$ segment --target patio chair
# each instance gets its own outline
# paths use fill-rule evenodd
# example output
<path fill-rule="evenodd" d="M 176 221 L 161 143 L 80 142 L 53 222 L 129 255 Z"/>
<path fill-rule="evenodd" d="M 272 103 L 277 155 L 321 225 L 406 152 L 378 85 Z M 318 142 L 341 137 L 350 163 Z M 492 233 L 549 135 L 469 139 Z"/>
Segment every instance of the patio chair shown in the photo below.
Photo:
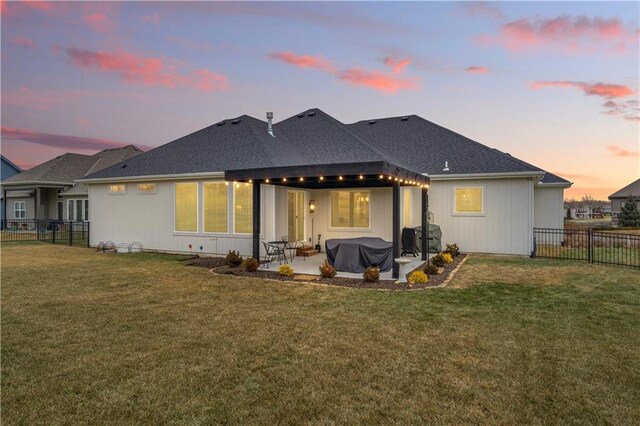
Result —
<path fill-rule="evenodd" d="M 297 241 L 289 242 L 287 236 L 283 236 L 281 239 L 287 243 L 284 247 L 284 250 L 288 250 L 289 252 L 289 256 L 290 262 L 293 262 L 295 256 L 298 248 L 304 247 L 303 246 L 303 244 L 299 241 Z M 302 259 L 306 260 L 306 257 Z"/>
<path fill-rule="evenodd" d="M 283 248 L 276 245 L 265 242 L 262 243 L 265 249 L 265 260 L 267 263 L 267 268 L 269 267 L 271 262 L 277 259 L 281 265 L 283 257 L 286 262 L 286 256 Z"/>
<path fill-rule="evenodd" d="M 414 258 L 418 252 L 417 239 L 416 234 L 416 230 L 413 228 L 406 228 L 406 227 L 402 229 L 402 239 L 401 237 L 402 245 L 402 249 L 401 256 L 404 256 L 406 254 L 411 254 Z"/>

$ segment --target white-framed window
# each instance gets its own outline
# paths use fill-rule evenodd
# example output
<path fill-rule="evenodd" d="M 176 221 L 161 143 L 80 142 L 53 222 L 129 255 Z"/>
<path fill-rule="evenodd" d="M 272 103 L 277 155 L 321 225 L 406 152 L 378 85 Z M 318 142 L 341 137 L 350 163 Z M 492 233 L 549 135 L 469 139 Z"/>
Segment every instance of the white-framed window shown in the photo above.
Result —
<path fill-rule="evenodd" d="M 85 221 L 89 220 L 89 199 L 67 199 L 67 220 L 76 221 Z"/>
<path fill-rule="evenodd" d="M 15 201 L 14 204 L 14 218 L 17 219 L 26 219 L 26 202 L 24 201 Z"/>
<path fill-rule="evenodd" d="M 228 194 L 229 190 L 227 182 L 215 181 L 217 182 L 203 182 L 203 227 L 204 232 L 217 233 L 228 233 Z"/>
<path fill-rule="evenodd" d="M 156 194 L 157 192 L 157 185 L 154 183 L 141 183 L 137 184 L 137 193 L 140 194 Z"/>
<path fill-rule="evenodd" d="M 126 185 L 124 184 L 111 184 L 109 185 L 108 186 L 108 193 L 111 194 L 126 194 Z"/>
<path fill-rule="evenodd" d="M 175 183 L 175 232 L 198 232 L 198 183 L 192 182 L 187 183 Z"/>
<path fill-rule="evenodd" d="M 253 231 L 253 184 L 245 183 L 236 183 L 233 188 L 234 210 L 234 233 L 243 234 L 251 234 Z"/>
<path fill-rule="evenodd" d="M 466 187 L 454 187 L 454 195 L 453 200 L 454 204 L 453 209 L 454 214 L 467 215 L 480 215 L 484 213 L 484 201 L 483 203 L 484 190 L 484 186 L 470 186 Z"/>
<path fill-rule="evenodd" d="M 331 227 L 336 228 L 370 228 L 370 204 L 371 194 L 369 190 L 342 190 L 340 191 L 330 191 L 331 209 Z"/>

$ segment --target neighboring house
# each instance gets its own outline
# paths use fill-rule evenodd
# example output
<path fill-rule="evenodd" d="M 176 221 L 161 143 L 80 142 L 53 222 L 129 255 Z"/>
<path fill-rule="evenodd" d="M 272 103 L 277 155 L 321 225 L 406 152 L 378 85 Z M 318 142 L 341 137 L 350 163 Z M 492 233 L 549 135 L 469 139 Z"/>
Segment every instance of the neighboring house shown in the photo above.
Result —
<path fill-rule="evenodd" d="M 22 172 L 22 169 L 9 160 L 4 155 L 0 155 L 0 182 L 1 182 L 8 178 L 21 172 Z M 1 183 L 0 185 L 0 219 L 4 220 L 5 216 L 5 200 L 4 195 L 1 190 Z"/>
<path fill-rule="evenodd" d="M 172 252 L 195 251 L 224 254 L 229 250 L 239 250 L 242 255 L 258 255 L 261 241 L 275 240 L 284 236 L 311 244 L 331 238 L 374 236 L 393 242 L 396 250 L 401 227 L 421 225 L 427 208 L 443 232 L 443 243 L 457 242 L 464 252 L 531 254 L 534 227 L 563 228 L 563 190 L 572 183 L 497 150 L 485 146 L 415 115 L 363 121 L 348 126 L 317 109 L 311 109 L 273 125 L 245 115 L 220 122 L 78 180 L 89 187 L 91 234 L 91 245 L 110 240 L 116 243 L 138 241 L 147 249 Z"/>
<path fill-rule="evenodd" d="M 104 150 L 92 155 L 86 155 L 71 153 L 64 154 L 28 170 L 2 180 L 2 187 L 3 197 L 9 201 L 3 208 L 7 222 L 18 219 L 42 219 L 88 221 L 88 191 L 86 186 L 82 184 L 77 184 L 73 181 L 86 175 L 114 165 L 142 153 L 137 147 L 130 145 L 125 147 Z"/>
<path fill-rule="evenodd" d="M 617 225 L 618 218 L 618 214 L 620 213 L 622 206 L 625 202 L 630 196 L 635 200 L 640 209 L 640 179 L 637 180 L 622 188 L 608 197 L 611 202 L 612 223 Z"/>

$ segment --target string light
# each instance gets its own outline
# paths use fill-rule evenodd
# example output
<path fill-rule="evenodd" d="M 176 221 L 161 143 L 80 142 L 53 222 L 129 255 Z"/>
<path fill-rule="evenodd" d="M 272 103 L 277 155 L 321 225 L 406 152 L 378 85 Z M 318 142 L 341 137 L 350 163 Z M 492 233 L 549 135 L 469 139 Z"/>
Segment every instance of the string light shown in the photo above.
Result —
<path fill-rule="evenodd" d="M 361 180 L 364 179 L 363 175 L 359 175 L 359 179 Z"/>
<path fill-rule="evenodd" d="M 398 178 L 396 177 L 393 179 L 396 181 L 398 181 Z"/>
<path fill-rule="evenodd" d="M 265 179 L 265 183 L 269 183 L 271 181 L 268 179 L 269 178 Z"/>
<path fill-rule="evenodd" d="M 381 174 L 380 176 L 379 174 L 379 178 L 382 179 L 385 177 Z"/>
<path fill-rule="evenodd" d="M 304 177 L 300 177 L 299 180 L 300 182 L 304 181 Z"/>
<path fill-rule="evenodd" d="M 287 178 L 286 177 L 282 179 L 283 182 L 287 182 Z"/>
<path fill-rule="evenodd" d="M 320 176 L 319 180 L 322 181 L 324 181 L 324 177 L 322 176 Z"/>
<path fill-rule="evenodd" d="M 251 179 L 249 179 L 249 183 L 253 183 L 253 180 Z"/>
<path fill-rule="evenodd" d="M 337 178 L 341 181 L 344 179 L 342 178 L 344 177 L 340 176 Z"/>
<path fill-rule="evenodd" d="M 224 182 L 226 186 L 230 185 L 228 184 L 230 183 L 226 181 Z"/>
<path fill-rule="evenodd" d="M 401 180 L 398 182 L 403 183 L 403 179 L 399 179 Z"/>
<path fill-rule="evenodd" d="M 392 176 L 388 176 L 388 180 L 392 180 Z"/>

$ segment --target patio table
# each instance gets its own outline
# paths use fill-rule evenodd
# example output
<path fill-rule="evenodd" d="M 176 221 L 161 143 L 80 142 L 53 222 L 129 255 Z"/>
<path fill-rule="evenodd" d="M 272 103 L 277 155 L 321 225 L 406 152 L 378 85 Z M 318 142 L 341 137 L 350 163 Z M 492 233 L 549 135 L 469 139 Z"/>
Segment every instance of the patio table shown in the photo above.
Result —
<path fill-rule="evenodd" d="M 325 244 L 327 259 L 337 270 L 342 271 L 356 273 L 362 273 L 368 266 L 378 266 L 382 272 L 391 270 L 393 264 L 392 247 L 392 243 L 377 237 L 358 237 L 360 238 L 338 239 L 330 239 L 326 240 Z"/>

